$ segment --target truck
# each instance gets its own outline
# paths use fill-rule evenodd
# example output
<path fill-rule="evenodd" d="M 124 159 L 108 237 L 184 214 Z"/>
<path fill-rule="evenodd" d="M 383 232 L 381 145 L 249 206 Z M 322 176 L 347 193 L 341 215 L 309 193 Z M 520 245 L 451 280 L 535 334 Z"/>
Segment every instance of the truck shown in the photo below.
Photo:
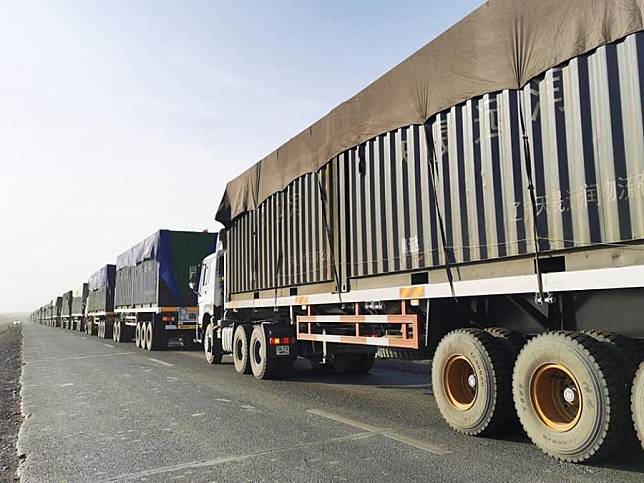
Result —
<path fill-rule="evenodd" d="M 634 375 L 644 355 L 644 134 L 643 130 L 644 42 L 643 8 L 614 0 L 595 1 L 591 10 L 583 0 L 558 1 L 490 1 L 365 89 L 228 183 L 215 218 L 222 223 L 217 250 L 192 271 L 191 284 L 198 296 L 199 312 L 196 338 L 202 343 L 207 363 L 218 364 L 229 353 L 238 372 L 262 379 L 289 377 L 296 356 L 346 371 L 369 372 L 376 348 L 399 354 L 419 354 L 432 359 L 431 377 L 435 401 L 445 422 L 456 431 L 471 436 L 498 435 L 517 418 L 531 440 L 545 453 L 562 461 L 579 462 L 609 458 L 642 426 L 642 369 Z"/>
<path fill-rule="evenodd" d="M 72 297 L 71 314 L 71 325 L 70 329 L 77 331 L 83 331 L 85 324 L 85 317 L 87 301 L 89 293 L 88 283 L 82 283 L 80 287 L 73 291 Z"/>
<path fill-rule="evenodd" d="M 65 329 L 72 329 L 72 311 L 73 289 L 63 293 L 62 298 L 62 302 L 60 320 L 61 318 L 61 327 Z"/>
<path fill-rule="evenodd" d="M 62 296 L 58 296 L 53 299 L 45 308 L 45 323 L 52 327 L 62 327 L 61 314 L 62 314 L 63 298 Z"/>
<path fill-rule="evenodd" d="M 95 272 L 89 277 L 88 284 L 88 293 L 85 311 L 85 331 L 87 335 L 103 335 L 107 329 L 113 327 L 113 323 L 118 317 L 114 309 L 115 284 L 116 274 L 116 265 L 112 264 L 107 264 Z"/>
<path fill-rule="evenodd" d="M 188 287 L 189 267 L 194 265 L 215 249 L 217 233 L 159 230 L 117 257 L 116 265 L 114 309 L 117 319 L 107 319 L 99 336 L 105 338 L 112 337 L 116 343 L 129 342 L 134 338 L 137 347 L 151 351 L 166 348 L 170 339 L 180 339 L 185 348 L 194 348 L 197 322 L 197 302 L 195 294 Z"/>

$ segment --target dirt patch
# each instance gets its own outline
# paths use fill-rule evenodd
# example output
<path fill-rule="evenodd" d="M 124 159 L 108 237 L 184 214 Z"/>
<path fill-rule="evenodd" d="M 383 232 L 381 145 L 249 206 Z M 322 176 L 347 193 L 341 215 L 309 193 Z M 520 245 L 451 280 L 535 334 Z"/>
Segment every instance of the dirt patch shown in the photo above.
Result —
<path fill-rule="evenodd" d="M 0 327 L 0 481 L 18 481 L 17 472 L 19 460 L 16 450 L 16 442 L 22 421 L 20 388 L 22 335 L 20 326 L 16 327 L 3 323 Z"/>

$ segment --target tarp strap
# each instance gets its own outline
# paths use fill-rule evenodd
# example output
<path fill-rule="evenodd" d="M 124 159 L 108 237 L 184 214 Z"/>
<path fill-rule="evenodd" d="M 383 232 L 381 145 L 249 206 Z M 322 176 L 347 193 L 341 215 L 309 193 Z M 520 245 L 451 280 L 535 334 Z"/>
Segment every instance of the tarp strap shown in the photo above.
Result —
<path fill-rule="evenodd" d="M 427 121 L 424 125 L 425 140 L 427 147 L 427 161 L 429 165 L 430 185 L 430 189 L 433 200 L 439 228 L 441 243 L 445 257 L 445 269 L 447 278 L 449 283 L 452 296 L 456 301 L 457 299 L 454 287 L 453 277 L 451 269 L 450 254 L 454 259 L 451 247 L 447 247 L 446 232 L 443 219 L 438 202 L 437 191 L 435 167 L 436 161 L 436 154 L 433 137 L 431 130 L 431 124 Z"/>
<path fill-rule="evenodd" d="M 278 288 L 280 286 L 279 279 L 283 269 L 283 262 L 284 258 L 283 253 L 283 244 L 279 243 L 278 248 L 278 257 L 274 275 L 275 279 L 274 286 L 275 284 L 274 293 L 274 310 L 277 310 Z M 278 226 L 281 231 L 284 220 L 282 206 L 282 197 L 278 195 L 277 199 L 278 203 L 278 210 L 279 214 L 278 221 Z M 282 238 L 281 236 L 276 236 L 277 240 L 281 242 Z"/>
<path fill-rule="evenodd" d="M 537 221 L 538 211 L 533 178 L 530 142 L 526 128 L 523 99 L 519 98 L 519 105 L 521 132 L 523 142 L 525 166 L 527 181 L 527 188 L 529 193 L 532 216 L 532 227 L 534 242 L 534 247 L 535 253 L 534 258 L 535 272 L 537 277 L 538 291 L 536 302 L 541 305 L 547 298 L 544 293 L 543 286 L 543 278 L 540 265 L 540 255 L 539 238 Z"/>
<path fill-rule="evenodd" d="M 321 178 L 321 173 L 319 170 L 316 174 L 318 189 L 323 208 L 322 211 L 322 220 L 324 229 L 328 243 L 336 286 L 340 304 L 342 304 L 342 292 L 341 283 L 336 264 L 336 260 L 333 241 L 331 235 L 327 217 L 327 210 L 328 202 L 326 193 Z"/>

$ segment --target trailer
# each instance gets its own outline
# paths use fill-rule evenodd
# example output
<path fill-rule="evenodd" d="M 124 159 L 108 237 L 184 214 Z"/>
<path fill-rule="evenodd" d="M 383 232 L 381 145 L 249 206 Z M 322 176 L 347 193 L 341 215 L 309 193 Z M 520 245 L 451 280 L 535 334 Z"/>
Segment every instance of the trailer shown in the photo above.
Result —
<path fill-rule="evenodd" d="M 615 453 L 644 416 L 636 396 L 629 412 L 630 387 L 644 352 L 644 134 L 643 130 L 644 42 L 643 7 L 614 0 L 595 1 L 591 10 L 583 0 L 498 0 L 485 5 L 228 184 L 216 217 L 224 226 L 217 251 L 204 259 L 190 282 L 199 296 L 198 340 L 202 341 L 207 363 L 220 363 L 223 355 L 231 353 L 236 371 L 262 379 L 289 376 L 295 356 L 357 372 L 370 371 L 376 347 L 399 354 L 420 353 L 433 359 L 431 374 L 435 400 L 446 423 L 458 432 L 470 435 L 497 435 L 517 416 L 530 439 L 546 453 L 563 461 L 599 460 Z M 641 394 L 641 372 L 632 394 Z"/>
<path fill-rule="evenodd" d="M 70 329 L 77 331 L 83 331 L 85 324 L 85 318 L 86 306 L 89 293 L 88 283 L 83 283 L 80 287 L 73 291 L 71 309 L 71 325 Z"/>
<path fill-rule="evenodd" d="M 62 302 L 60 320 L 61 318 L 61 327 L 65 329 L 72 329 L 72 309 L 73 291 L 71 290 L 66 292 L 62 296 Z"/>
<path fill-rule="evenodd" d="M 62 327 L 62 320 L 61 318 L 63 302 L 63 296 L 58 296 L 50 302 L 49 306 L 46 306 L 45 317 L 45 323 L 52 327 Z"/>
<path fill-rule="evenodd" d="M 116 265 L 111 264 L 107 264 L 90 276 L 88 282 L 88 292 L 85 313 L 85 332 L 89 335 L 98 335 L 104 338 L 108 327 L 111 329 L 118 316 L 114 310 L 115 282 L 116 278 Z"/>
<path fill-rule="evenodd" d="M 181 339 L 182 344 L 188 348 L 194 347 L 198 313 L 196 296 L 188 287 L 188 269 L 214 251 L 217 237 L 215 233 L 160 230 L 117 257 L 116 267 L 115 296 L 114 302 L 117 317 L 112 323 L 108 320 L 99 336 L 112 337 L 115 342 L 129 342 L 134 338 L 137 347 L 152 351 L 166 348 L 170 339 Z"/>

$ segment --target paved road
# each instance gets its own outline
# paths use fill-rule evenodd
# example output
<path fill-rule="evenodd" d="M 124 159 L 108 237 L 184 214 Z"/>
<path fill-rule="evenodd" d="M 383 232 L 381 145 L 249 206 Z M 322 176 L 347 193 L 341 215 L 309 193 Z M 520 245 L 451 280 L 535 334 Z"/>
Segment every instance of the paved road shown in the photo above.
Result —
<path fill-rule="evenodd" d="M 340 376 L 319 371 L 300 371 L 291 381 L 257 381 L 251 376 L 238 376 L 229 362 L 220 366 L 207 366 L 200 353 L 175 350 L 151 353 L 138 350 L 131 344 L 117 344 L 60 329 L 24 324 L 23 408 L 27 417 L 20 432 L 19 450 L 28 455 L 20 470 L 23 482 L 58 481 L 274 481 L 386 480 L 479 481 L 643 481 L 644 459 L 637 453 L 610 467 L 580 466 L 558 463 L 542 455 L 517 431 L 502 440 L 469 438 L 452 433 L 440 419 L 426 374 L 401 370 L 399 364 L 379 364 L 369 376 Z"/>

